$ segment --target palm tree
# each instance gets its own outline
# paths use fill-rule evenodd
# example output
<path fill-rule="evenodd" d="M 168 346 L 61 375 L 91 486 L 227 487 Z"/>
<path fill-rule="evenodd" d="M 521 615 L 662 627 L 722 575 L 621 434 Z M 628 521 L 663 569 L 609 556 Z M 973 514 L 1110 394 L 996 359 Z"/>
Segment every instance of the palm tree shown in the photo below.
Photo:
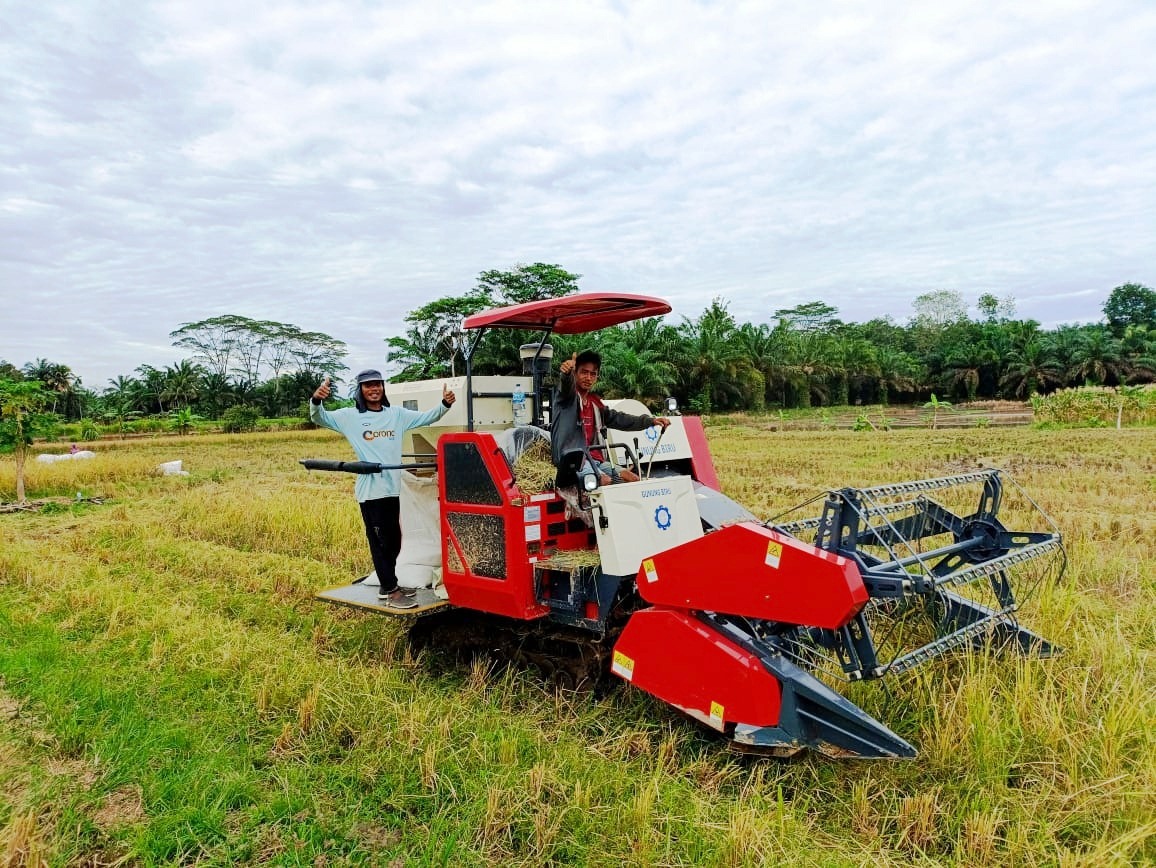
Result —
<path fill-rule="evenodd" d="M 39 357 L 35 362 L 26 364 L 23 369 L 26 378 L 39 381 L 50 396 L 50 412 L 56 413 L 59 404 L 63 404 L 62 409 L 66 415 L 75 407 L 75 390 L 78 380 L 67 365 L 51 362 Z"/>
<path fill-rule="evenodd" d="M 883 404 L 888 404 L 901 393 L 913 393 L 919 390 L 922 378 L 918 361 L 912 356 L 904 351 L 888 347 L 879 347 L 875 353 L 879 371 L 878 386 L 880 390 Z"/>
<path fill-rule="evenodd" d="M 994 366 L 998 360 L 996 352 L 985 343 L 969 341 L 952 346 L 947 352 L 944 359 L 943 379 L 946 386 L 957 393 L 962 392 L 968 402 L 976 399 L 981 380 L 985 372 Z"/>
<path fill-rule="evenodd" d="M 392 337 L 385 340 L 389 347 L 389 362 L 402 365 L 402 370 L 392 378 L 396 381 L 415 381 L 447 376 L 451 370 L 448 362 L 451 350 L 446 343 L 446 337 L 439 322 L 431 321 L 412 324 L 404 337 Z"/>
<path fill-rule="evenodd" d="M 164 396 L 173 408 L 179 408 L 193 403 L 199 395 L 203 384 L 204 370 L 198 365 L 188 360 L 183 360 L 174 365 L 166 367 L 163 373 L 165 381 L 164 390 Z"/>
<path fill-rule="evenodd" d="M 639 351 L 623 343 L 611 343 L 603 348 L 602 354 L 603 358 L 602 371 L 600 379 L 603 390 L 607 398 L 635 398 L 652 406 L 668 394 L 676 377 L 674 367 L 662 358 L 657 351 Z"/>
<path fill-rule="evenodd" d="M 1121 345 L 1121 350 L 1129 369 L 1129 383 L 1149 383 L 1156 379 L 1156 329 L 1140 324 L 1127 326 Z"/>
<path fill-rule="evenodd" d="M 1069 376 L 1079 381 L 1085 381 L 1097 385 L 1113 385 L 1126 382 L 1129 374 L 1129 365 L 1122 355 L 1120 341 L 1113 337 L 1103 326 L 1096 326 L 1086 329 L 1072 359 Z"/>
<path fill-rule="evenodd" d="M 1021 349 L 1012 351 L 1007 361 L 1005 372 L 1000 380 L 1000 386 L 1004 393 L 1022 400 L 1034 393 L 1047 391 L 1063 383 L 1063 370 L 1049 346 L 1042 340 L 1033 338 Z"/>
<path fill-rule="evenodd" d="M 714 409 L 723 410 L 735 405 L 742 396 L 742 381 L 749 380 L 754 368 L 735 337 L 737 329 L 733 318 L 720 298 L 715 298 L 699 318 L 693 321 L 686 318 L 678 330 L 681 343 L 675 364 L 679 372 L 681 384 L 691 406 L 700 412 L 707 413 Z"/>

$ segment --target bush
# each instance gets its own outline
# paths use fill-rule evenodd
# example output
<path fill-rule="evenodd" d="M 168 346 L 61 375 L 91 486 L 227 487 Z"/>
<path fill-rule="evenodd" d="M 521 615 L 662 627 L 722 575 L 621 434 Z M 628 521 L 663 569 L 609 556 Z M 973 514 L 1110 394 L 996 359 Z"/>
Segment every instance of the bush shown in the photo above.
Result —
<path fill-rule="evenodd" d="M 129 426 L 130 430 L 136 433 L 158 433 L 165 430 L 167 426 L 167 419 L 150 416 L 135 421 Z"/>
<path fill-rule="evenodd" d="M 93 441 L 98 439 L 101 434 L 100 428 L 96 422 L 89 418 L 83 418 L 79 424 L 79 429 L 80 439 L 84 441 Z"/>
<path fill-rule="evenodd" d="M 1062 426 L 1101 427 L 1130 424 L 1151 424 L 1156 413 L 1156 388 L 1124 386 L 1120 388 L 1098 387 L 1087 387 L 1061 390 L 1046 396 L 1032 395 L 1031 402 L 1036 422 L 1042 424 L 1049 423 Z"/>
<path fill-rule="evenodd" d="M 259 409 L 249 406 L 234 406 L 227 409 L 221 417 L 222 429 L 225 433 L 238 433 L 255 431 L 260 417 Z"/>

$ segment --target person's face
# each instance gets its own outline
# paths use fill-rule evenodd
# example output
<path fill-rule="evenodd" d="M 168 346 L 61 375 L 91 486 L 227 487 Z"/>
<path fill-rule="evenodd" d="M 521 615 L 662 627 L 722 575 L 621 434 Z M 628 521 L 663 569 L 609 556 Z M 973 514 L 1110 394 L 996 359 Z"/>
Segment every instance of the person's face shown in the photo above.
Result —
<path fill-rule="evenodd" d="M 592 363 L 584 363 L 576 369 L 575 374 L 577 387 L 584 392 L 590 391 L 598 379 L 599 373 L 599 368 Z"/>
<path fill-rule="evenodd" d="M 384 393 L 384 385 L 382 381 L 369 381 L 361 384 L 361 389 L 362 395 L 368 404 L 381 404 Z"/>

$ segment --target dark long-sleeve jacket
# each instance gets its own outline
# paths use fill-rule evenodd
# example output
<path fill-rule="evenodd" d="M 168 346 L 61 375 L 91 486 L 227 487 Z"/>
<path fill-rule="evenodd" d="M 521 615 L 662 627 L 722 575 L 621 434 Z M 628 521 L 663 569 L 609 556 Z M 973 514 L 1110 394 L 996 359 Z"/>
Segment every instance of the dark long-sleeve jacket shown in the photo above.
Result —
<path fill-rule="evenodd" d="M 564 458 L 568 453 L 584 452 L 587 448 L 573 372 L 560 376 L 559 386 L 555 389 L 551 411 L 551 443 L 552 461 L 562 471 Z M 636 415 L 620 412 L 605 406 L 596 395 L 588 395 L 594 404 L 596 428 L 603 437 L 606 428 L 624 431 L 642 431 L 655 424 L 654 416 L 646 415 Z"/>

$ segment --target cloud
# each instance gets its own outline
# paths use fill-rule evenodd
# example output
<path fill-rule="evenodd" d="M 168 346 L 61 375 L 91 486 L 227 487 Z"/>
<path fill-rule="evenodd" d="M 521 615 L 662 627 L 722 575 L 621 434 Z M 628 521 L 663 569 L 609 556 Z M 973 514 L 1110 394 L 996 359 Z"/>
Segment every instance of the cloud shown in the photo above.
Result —
<path fill-rule="evenodd" d="M 822 298 L 848 319 L 909 315 L 911 298 L 937 288 L 1015 296 L 1020 314 L 1051 322 L 1097 319 L 1109 289 L 1128 280 L 1148 281 L 1156 247 L 1156 74 L 1148 58 L 1156 27 L 1156 9 L 1144 1 L 1066 2 L 1024 7 L 963 3 L 886 7 L 859 1 L 824 7 L 775 2 L 725 4 L 673 1 L 567 5 L 511 3 L 130 3 L 107 8 L 67 1 L 0 13 L 0 95 L 0 356 L 18 363 L 44 356 L 70 365 L 90 383 L 182 357 L 166 337 L 179 324 L 227 312 L 329 332 L 352 345 L 352 365 L 382 363 L 386 335 L 399 333 L 405 312 L 440 295 L 464 293 L 482 270 L 544 260 L 585 275 L 582 287 L 656 293 L 671 298 L 678 315 L 695 316 L 717 295 L 738 315 L 763 322 L 773 309 Z"/>

